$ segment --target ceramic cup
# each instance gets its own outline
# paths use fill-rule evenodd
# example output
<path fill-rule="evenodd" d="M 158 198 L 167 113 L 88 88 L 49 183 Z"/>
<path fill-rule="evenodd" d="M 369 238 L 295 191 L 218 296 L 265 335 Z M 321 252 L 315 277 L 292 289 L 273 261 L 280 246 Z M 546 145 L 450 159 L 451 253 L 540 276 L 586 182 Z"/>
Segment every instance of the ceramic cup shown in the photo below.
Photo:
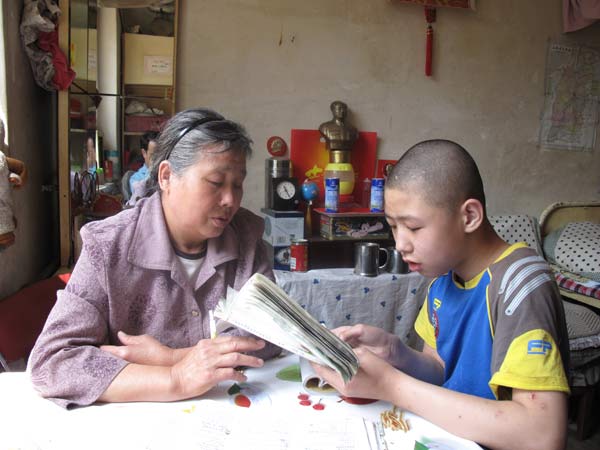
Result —
<path fill-rule="evenodd" d="M 355 244 L 354 261 L 354 273 L 362 276 L 373 277 L 378 275 L 380 269 L 384 269 L 386 265 L 388 257 L 388 253 L 387 249 L 382 248 L 376 243 L 364 242 Z M 379 265 L 380 257 L 383 252 L 385 255 L 385 259 L 383 264 Z"/>
<path fill-rule="evenodd" d="M 385 268 L 386 271 L 393 274 L 404 274 L 409 273 L 409 268 L 407 263 L 403 260 L 400 252 L 393 247 L 387 247 L 387 254 L 388 252 Z"/>

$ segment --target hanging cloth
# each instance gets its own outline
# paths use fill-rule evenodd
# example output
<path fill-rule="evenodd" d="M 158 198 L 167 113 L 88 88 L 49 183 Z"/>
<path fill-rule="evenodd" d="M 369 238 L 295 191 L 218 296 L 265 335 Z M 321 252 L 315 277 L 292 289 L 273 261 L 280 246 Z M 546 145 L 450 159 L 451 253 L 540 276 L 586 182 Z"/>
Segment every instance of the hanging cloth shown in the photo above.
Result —
<path fill-rule="evenodd" d="M 44 89 L 50 91 L 67 88 L 75 77 L 75 73 L 68 67 L 66 58 L 56 43 L 55 47 L 49 40 L 48 33 L 56 32 L 56 23 L 61 12 L 57 5 L 55 0 L 25 0 L 20 28 L 21 38 L 32 69 L 34 78 L 37 84 Z M 42 39 L 42 49 L 40 45 L 40 35 Z M 57 75 L 56 71 L 61 72 Z"/>
<path fill-rule="evenodd" d="M 600 0 L 563 0 L 563 32 L 573 32 L 588 26 L 600 19 Z"/>
<path fill-rule="evenodd" d="M 67 60 L 64 54 L 60 49 L 58 43 L 58 33 L 57 28 L 49 33 L 43 32 L 39 32 L 38 44 L 39 48 L 51 55 L 52 65 L 54 69 L 54 74 L 52 79 L 52 83 L 55 88 L 59 90 L 67 90 L 75 78 L 76 74 L 67 64 Z"/>

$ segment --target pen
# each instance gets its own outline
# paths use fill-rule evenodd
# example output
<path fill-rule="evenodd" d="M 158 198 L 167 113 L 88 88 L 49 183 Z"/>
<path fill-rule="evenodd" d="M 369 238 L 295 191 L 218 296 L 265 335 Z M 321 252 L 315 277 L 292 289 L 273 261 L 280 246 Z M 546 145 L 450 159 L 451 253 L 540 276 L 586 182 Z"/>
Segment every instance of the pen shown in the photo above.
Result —
<path fill-rule="evenodd" d="M 216 323 L 213 310 L 209 310 L 208 312 L 209 316 L 209 320 L 210 336 L 211 339 L 215 339 L 217 336 L 217 332 Z"/>

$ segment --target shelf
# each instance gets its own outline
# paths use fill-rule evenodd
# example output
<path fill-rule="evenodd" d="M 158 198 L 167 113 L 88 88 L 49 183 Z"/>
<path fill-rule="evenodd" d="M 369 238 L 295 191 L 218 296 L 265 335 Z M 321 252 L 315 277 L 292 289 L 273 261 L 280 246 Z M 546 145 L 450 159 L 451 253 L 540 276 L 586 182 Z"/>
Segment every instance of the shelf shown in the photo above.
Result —
<path fill-rule="evenodd" d="M 317 269 L 339 267 L 349 268 L 354 266 L 354 247 L 356 243 L 363 242 L 374 242 L 378 244 L 383 248 L 395 246 L 395 241 L 392 239 L 375 239 L 369 238 L 354 240 L 329 240 L 319 236 L 312 236 L 308 238 L 309 244 L 308 258 L 309 260 L 309 269 Z"/>
<path fill-rule="evenodd" d="M 136 98 L 159 99 L 172 101 L 173 97 L 173 87 L 171 86 L 152 85 L 130 84 L 123 84 L 123 98 Z"/>

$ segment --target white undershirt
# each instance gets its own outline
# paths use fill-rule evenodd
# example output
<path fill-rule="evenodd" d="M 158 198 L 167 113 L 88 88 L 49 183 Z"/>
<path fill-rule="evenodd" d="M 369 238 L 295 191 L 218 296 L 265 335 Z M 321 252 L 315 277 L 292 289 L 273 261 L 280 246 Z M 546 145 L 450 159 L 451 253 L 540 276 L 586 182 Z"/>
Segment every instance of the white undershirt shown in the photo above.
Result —
<path fill-rule="evenodd" d="M 200 270 L 205 258 L 205 255 L 199 258 L 192 259 L 177 255 L 177 257 L 181 263 L 183 267 L 188 278 L 188 280 L 191 286 L 194 287 L 199 274 Z"/>

